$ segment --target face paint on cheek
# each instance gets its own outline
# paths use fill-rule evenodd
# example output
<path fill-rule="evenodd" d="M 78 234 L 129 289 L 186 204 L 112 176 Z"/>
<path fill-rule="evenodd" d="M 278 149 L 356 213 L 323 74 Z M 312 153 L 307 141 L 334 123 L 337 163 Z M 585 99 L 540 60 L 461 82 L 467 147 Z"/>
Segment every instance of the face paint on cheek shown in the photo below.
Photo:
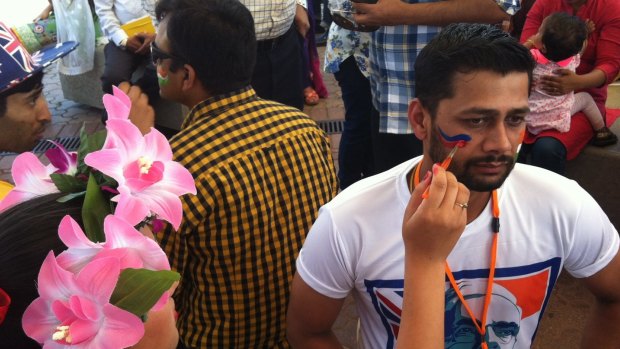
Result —
<path fill-rule="evenodd" d="M 160 87 L 166 86 L 169 82 L 169 78 L 167 72 L 165 72 L 159 65 L 157 68 L 157 73 L 158 83 Z"/>
<path fill-rule="evenodd" d="M 452 136 L 448 136 L 441 128 L 437 127 L 437 129 L 439 132 L 440 136 L 439 138 L 445 147 L 450 148 L 457 147 L 461 148 L 465 146 L 472 139 L 470 135 L 464 134 L 459 134 Z"/>

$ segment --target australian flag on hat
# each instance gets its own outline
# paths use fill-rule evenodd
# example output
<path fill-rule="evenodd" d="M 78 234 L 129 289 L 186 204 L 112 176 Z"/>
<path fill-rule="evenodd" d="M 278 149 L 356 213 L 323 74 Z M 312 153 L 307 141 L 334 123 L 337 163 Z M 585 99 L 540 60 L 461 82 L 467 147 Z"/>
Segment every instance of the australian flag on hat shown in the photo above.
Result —
<path fill-rule="evenodd" d="M 0 46 L 12 57 L 15 62 L 21 66 L 23 70 L 28 72 L 32 72 L 33 68 L 33 64 L 32 59 L 26 49 L 12 32 L 5 24 L 0 22 Z"/>
<path fill-rule="evenodd" d="M 77 47 L 77 43 L 70 41 L 56 44 L 54 47 L 48 47 L 38 52 L 31 56 L 10 28 L 5 24 L 0 21 L 0 92 L 7 90 L 41 70 L 57 59 L 69 53 Z"/>

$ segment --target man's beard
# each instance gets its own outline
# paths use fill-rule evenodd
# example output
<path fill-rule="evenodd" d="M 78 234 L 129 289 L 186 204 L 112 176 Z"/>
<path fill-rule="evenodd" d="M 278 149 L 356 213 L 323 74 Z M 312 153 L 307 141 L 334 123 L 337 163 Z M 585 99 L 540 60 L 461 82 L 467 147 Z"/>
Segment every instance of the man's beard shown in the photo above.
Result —
<path fill-rule="evenodd" d="M 515 163 L 514 157 L 506 155 L 488 155 L 469 159 L 466 162 L 452 161 L 449 171 L 455 175 L 458 181 L 464 184 L 470 191 L 487 192 L 499 188 L 506 179 L 514 167 Z M 473 174 L 471 169 L 479 163 L 501 162 L 506 164 L 506 170 L 497 180 L 491 181 L 484 180 L 482 176 Z M 446 149 L 442 142 L 438 138 L 438 132 L 435 130 L 431 133 L 429 154 L 433 163 L 439 163 L 443 161 L 451 149 Z"/>

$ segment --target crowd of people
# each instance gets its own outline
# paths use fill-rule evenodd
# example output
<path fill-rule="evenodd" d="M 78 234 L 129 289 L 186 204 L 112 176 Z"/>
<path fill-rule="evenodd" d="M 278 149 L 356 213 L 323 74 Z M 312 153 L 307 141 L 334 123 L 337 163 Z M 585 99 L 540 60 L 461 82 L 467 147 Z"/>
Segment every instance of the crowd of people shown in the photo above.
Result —
<path fill-rule="evenodd" d="M 346 116 L 336 172 L 325 132 L 302 112 L 308 85 L 308 65 L 303 60 L 304 38 L 314 39 L 313 1 L 187 0 L 96 0 L 92 2 L 73 0 L 94 10 L 108 39 L 102 86 L 107 114 L 107 136 L 92 154 L 64 155 L 65 163 L 76 167 L 73 172 L 15 161 L 14 184 L 1 183 L 6 195 L 0 205 L 0 338 L 12 348 L 90 346 L 93 342 L 109 348 L 341 348 L 332 328 L 346 297 L 353 295 L 359 315 L 362 341 L 367 348 L 438 348 L 460 346 L 475 348 L 530 348 L 562 268 L 582 281 L 597 301 L 581 347 L 615 348 L 620 342 L 620 236 L 594 199 L 575 182 L 562 176 L 566 161 L 575 157 L 591 139 L 594 145 L 605 146 L 618 141 L 605 123 L 606 88 L 620 73 L 620 7 L 610 0 L 535 0 L 518 40 L 497 25 L 519 11 L 520 0 L 421 1 L 379 0 L 375 3 L 336 0 L 323 5 L 336 15 L 328 31 L 324 70 L 335 75 L 342 92 Z M 110 232 L 113 223 L 96 219 L 103 207 L 127 225 L 134 226 L 167 257 L 166 266 L 181 277 L 158 301 L 139 312 L 145 328 L 137 337 L 112 335 L 127 307 L 114 296 L 91 298 L 85 285 L 75 297 L 66 293 L 85 279 L 103 283 L 109 272 L 99 278 L 88 265 L 74 275 L 61 262 L 67 248 L 97 249 L 121 242 Z M 77 48 L 71 40 L 47 49 L 31 58 L 6 26 L 0 26 L 0 151 L 28 152 L 52 119 L 42 92 L 43 68 Z M 167 141 L 155 128 L 152 98 L 174 101 L 189 108 L 181 129 Z M 157 33 L 128 35 L 120 26 L 143 16 L 151 17 Z M 44 315 L 30 309 L 60 293 L 64 298 L 50 303 L 42 331 L 31 323 Z M 117 257 L 128 263 L 147 255 L 142 239 L 134 254 Z M 106 230 L 105 241 L 79 238 L 80 225 L 86 233 Z M 130 85 L 131 75 L 139 64 L 146 65 L 144 80 Z M 121 254 L 109 252 L 93 259 L 96 266 Z M 347 14 L 352 25 L 345 29 L 339 16 Z M 71 6 L 71 2 L 50 1 L 53 6 Z M 49 284 L 59 285 L 60 291 L 44 287 Z M 68 230 L 66 215 L 75 221 Z"/>

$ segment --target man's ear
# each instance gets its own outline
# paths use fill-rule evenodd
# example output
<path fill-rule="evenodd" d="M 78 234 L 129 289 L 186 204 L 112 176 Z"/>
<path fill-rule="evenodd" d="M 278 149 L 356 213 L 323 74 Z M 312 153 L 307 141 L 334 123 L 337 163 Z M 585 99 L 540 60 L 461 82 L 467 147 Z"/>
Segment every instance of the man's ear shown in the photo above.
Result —
<path fill-rule="evenodd" d="M 182 72 L 184 75 L 182 85 L 182 90 L 185 91 L 189 91 L 199 83 L 196 76 L 196 72 L 192 66 L 188 64 L 184 64 L 182 68 Z"/>
<path fill-rule="evenodd" d="M 416 98 L 410 102 L 408 110 L 408 118 L 411 125 L 414 133 L 418 139 L 423 140 L 427 137 L 429 131 L 430 119 L 430 115 L 426 109 L 422 105 L 419 100 Z"/>

